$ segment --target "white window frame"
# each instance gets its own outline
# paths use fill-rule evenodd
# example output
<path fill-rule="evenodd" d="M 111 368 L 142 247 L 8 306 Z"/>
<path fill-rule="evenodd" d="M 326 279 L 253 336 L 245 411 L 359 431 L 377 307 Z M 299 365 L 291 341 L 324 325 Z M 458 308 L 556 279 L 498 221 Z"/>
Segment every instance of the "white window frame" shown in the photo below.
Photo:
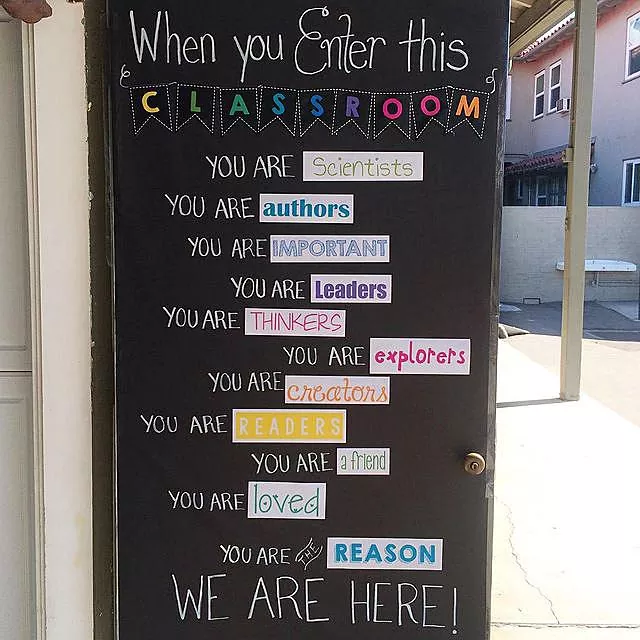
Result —
<path fill-rule="evenodd" d="M 516 182 L 515 194 L 515 198 L 518 200 L 522 200 L 524 196 L 524 189 L 523 180 L 522 178 L 518 178 Z"/>
<path fill-rule="evenodd" d="M 634 172 L 632 169 L 631 201 L 627 202 L 626 203 L 625 198 L 627 183 L 627 167 L 630 165 L 634 166 L 636 165 L 640 165 L 640 157 L 626 160 L 623 163 L 622 186 L 622 197 L 621 202 L 622 206 L 631 207 L 636 207 L 640 206 L 640 197 L 637 201 L 633 199 L 633 191 L 635 186 L 633 182 L 634 176 Z"/>
<path fill-rule="evenodd" d="M 627 19 L 627 24 L 625 44 L 626 49 L 625 60 L 625 81 L 634 79 L 640 76 L 640 71 L 630 74 L 629 73 L 630 56 L 632 47 L 630 41 L 630 31 L 632 22 L 640 18 L 640 12 L 638 12 Z"/>
<path fill-rule="evenodd" d="M 511 120 L 511 111 L 512 89 L 512 76 L 508 74 L 506 82 L 506 101 L 505 120 Z"/>
<path fill-rule="evenodd" d="M 545 113 L 544 106 L 546 91 L 546 70 L 543 69 L 541 72 L 537 73 L 534 77 L 534 86 L 533 109 L 533 119 L 537 119 L 543 117 Z M 541 95 L 543 98 L 543 105 L 541 113 L 537 113 L 536 108 L 538 99 Z M 537 92 L 538 78 L 543 77 L 543 86 L 541 92 Z"/>
<path fill-rule="evenodd" d="M 562 62 L 558 61 L 549 67 L 549 76 L 548 99 L 548 113 L 552 113 L 557 111 L 557 99 L 553 105 L 551 100 L 552 92 L 556 89 L 561 89 L 562 71 Z M 555 68 L 559 68 L 560 70 L 558 81 L 557 83 L 552 85 L 553 71 Z M 558 101 L 561 96 L 561 90 L 558 93 Z"/>

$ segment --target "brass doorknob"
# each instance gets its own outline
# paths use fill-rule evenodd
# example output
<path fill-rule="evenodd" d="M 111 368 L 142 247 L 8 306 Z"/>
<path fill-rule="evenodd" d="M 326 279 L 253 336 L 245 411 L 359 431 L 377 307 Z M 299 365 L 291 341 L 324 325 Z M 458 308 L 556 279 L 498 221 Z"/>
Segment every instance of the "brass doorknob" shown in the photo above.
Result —
<path fill-rule="evenodd" d="M 476 476 L 481 475 L 485 471 L 486 467 L 486 462 L 483 456 L 478 453 L 473 452 L 467 454 L 464 459 L 464 469 L 468 474 Z"/>

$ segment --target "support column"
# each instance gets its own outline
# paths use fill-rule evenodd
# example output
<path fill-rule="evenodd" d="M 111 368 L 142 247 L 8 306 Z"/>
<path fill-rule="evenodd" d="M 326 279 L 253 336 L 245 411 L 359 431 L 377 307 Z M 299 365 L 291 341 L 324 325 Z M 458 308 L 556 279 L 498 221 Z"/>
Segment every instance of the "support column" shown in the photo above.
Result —
<path fill-rule="evenodd" d="M 568 171 L 567 207 L 565 225 L 565 243 L 564 258 L 565 262 L 562 322 L 560 384 L 560 397 L 564 400 L 578 400 L 580 394 L 585 277 L 584 269 L 591 155 L 591 130 L 593 95 L 597 12 L 597 0 L 576 0 L 576 35 L 574 47 L 574 57 L 570 139 L 567 151 Z"/>

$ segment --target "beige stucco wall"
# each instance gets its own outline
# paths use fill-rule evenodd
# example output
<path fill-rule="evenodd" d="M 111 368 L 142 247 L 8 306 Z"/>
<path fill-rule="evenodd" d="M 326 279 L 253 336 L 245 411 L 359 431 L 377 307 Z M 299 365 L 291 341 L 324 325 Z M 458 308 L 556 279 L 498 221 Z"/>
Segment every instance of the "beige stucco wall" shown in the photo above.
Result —
<path fill-rule="evenodd" d="M 503 212 L 501 255 L 501 301 L 521 303 L 524 297 L 540 298 L 542 302 L 561 301 L 563 287 L 562 272 L 556 270 L 556 263 L 563 258 L 565 207 L 504 207 Z M 617 259 L 640 264 L 640 212 L 638 208 L 620 207 L 589 207 L 586 259 Z M 585 300 L 632 300 L 638 296 L 637 274 L 603 274 L 600 278 L 600 286 L 591 285 L 592 277 L 590 273 L 586 278 Z M 624 279 L 630 281 L 630 286 L 619 286 L 610 280 L 620 281 Z"/>

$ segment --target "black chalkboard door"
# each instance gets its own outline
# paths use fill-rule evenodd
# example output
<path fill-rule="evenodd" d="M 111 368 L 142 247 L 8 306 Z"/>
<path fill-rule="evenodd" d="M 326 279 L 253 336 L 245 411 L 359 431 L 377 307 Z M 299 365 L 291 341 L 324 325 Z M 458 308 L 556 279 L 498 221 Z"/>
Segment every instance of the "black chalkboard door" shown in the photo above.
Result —
<path fill-rule="evenodd" d="M 507 25 L 507 1 L 415 0 L 310 3 L 297 0 L 210 2 L 191 0 L 110 0 L 110 20 L 117 410 L 117 614 L 120 640 L 331 638 L 483 638 L 487 635 L 493 414 L 496 342 L 496 249 Z M 475 451 L 490 462 L 484 475 L 466 474 L 462 460 Z"/>

